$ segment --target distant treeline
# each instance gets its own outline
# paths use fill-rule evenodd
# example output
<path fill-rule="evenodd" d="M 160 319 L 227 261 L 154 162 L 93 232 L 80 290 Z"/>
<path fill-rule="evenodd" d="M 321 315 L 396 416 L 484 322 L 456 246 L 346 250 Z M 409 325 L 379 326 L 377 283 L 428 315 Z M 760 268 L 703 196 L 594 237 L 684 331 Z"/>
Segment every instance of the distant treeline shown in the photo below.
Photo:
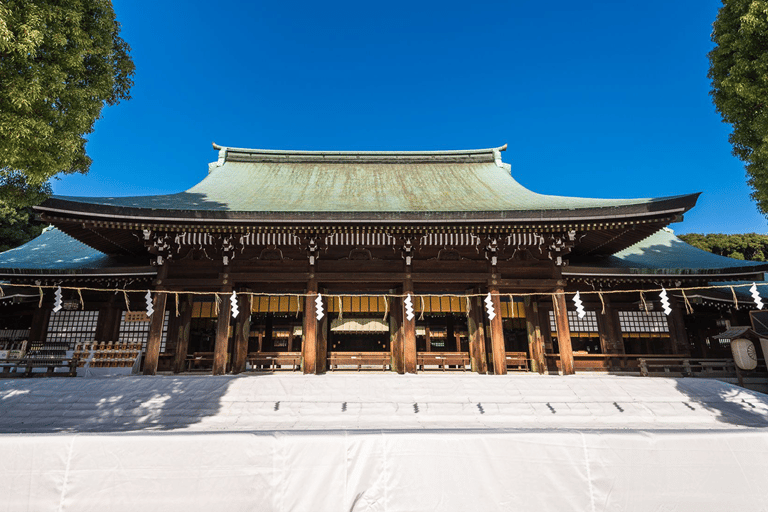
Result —
<path fill-rule="evenodd" d="M 763 235 L 754 233 L 729 235 L 721 234 L 697 234 L 693 234 L 677 235 L 680 239 L 693 246 L 712 253 L 736 259 L 755 261 L 768 261 L 768 235 Z"/>

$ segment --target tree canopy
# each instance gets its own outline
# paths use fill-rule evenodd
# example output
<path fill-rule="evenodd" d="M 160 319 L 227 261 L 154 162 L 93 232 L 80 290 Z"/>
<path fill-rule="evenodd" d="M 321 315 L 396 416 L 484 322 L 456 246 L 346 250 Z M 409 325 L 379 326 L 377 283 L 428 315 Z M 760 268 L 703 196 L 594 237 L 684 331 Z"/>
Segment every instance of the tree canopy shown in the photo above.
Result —
<path fill-rule="evenodd" d="M 85 151 L 86 135 L 91 133 L 104 105 L 112 105 L 129 98 L 134 66 L 129 54 L 130 48 L 120 36 L 120 29 L 110 0 L 1 0 L 0 8 L 0 176 L 12 174 L 24 176 L 26 184 L 40 190 L 49 179 L 59 173 L 87 172 L 91 162 Z M 11 189 L 0 187 L 0 193 Z M 17 182 L 15 177 L 5 183 Z"/>
<path fill-rule="evenodd" d="M 768 0 L 723 0 L 723 4 L 713 25 L 712 40 L 717 46 L 709 53 L 710 67 L 708 76 L 711 80 L 711 95 L 717 109 L 724 121 L 732 125 L 733 130 L 729 138 L 733 148 L 733 154 L 745 162 L 749 183 L 753 190 L 752 196 L 763 214 L 768 215 L 768 50 Z"/>
<path fill-rule="evenodd" d="M 687 243 L 700 249 L 719 255 L 742 260 L 761 261 L 768 261 L 768 235 L 763 235 L 752 233 L 748 234 L 736 234 L 732 235 L 718 234 L 694 234 L 678 235 L 678 237 Z"/>

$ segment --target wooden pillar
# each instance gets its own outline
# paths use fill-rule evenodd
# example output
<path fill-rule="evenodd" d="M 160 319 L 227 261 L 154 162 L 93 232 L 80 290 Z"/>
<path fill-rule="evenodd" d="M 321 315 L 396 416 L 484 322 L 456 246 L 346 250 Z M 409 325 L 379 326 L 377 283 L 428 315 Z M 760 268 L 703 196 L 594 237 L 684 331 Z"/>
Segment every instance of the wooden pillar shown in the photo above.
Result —
<path fill-rule="evenodd" d="M 622 335 L 619 325 L 617 312 L 613 309 L 611 300 L 609 294 L 604 294 L 602 302 L 595 306 L 598 308 L 597 317 L 601 350 L 603 354 L 621 354 L 625 353 Z M 604 305 L 604 314 L 603 311 L 603 303 Z"/>
<path fill-rule="evenodd" d="M 232 290 L 224 290 L 217 295 L 222 299 L 219 305 L 213 359 L 213 366 L 212 375 L 223 375 L 226 371 L 227 360 L 229 340 L 229 330 L 231 314 L 231 305 L 229 296 Z"/>
<path fill-rule="evenodd" d="M 431 335 L 429 326 L 427 325 L 425 328 L 425 351 L 427 352 L 431 352 Z"/>
<path fill-rule="evenodd" d="M 544 339 L 541 331 L 540 320 L 538 309 L 538 302 L 531 299 L 531 297 L 526 296 L 524 302 L 529 349 L 529 353 L 531 358 L 531 370 L 540 374 L 544 374 L 546 370 L 546 365 L 544 345 Z"/>
<path fill-rule="evenodd" d="M 318 291 L 317 281 L 314 279 L 309 279 L 307 286 L 307 295 L 305 299 L 302 335 L 303 333 L 302 350 L 303 373 L 308 374 L 313 374 L 317 373 L 317 331 L 318 323 L 316 315 L 316 306 L 315 302 Z"/>
<path fill-rule="evenodd" d="M 495 317 L 489 321 L 491 340 L 491 346 L 493 365 L 493 372 L 497 375 L 507 375 L 505 343 L 503 333 L 503 322 L 501 312 L 501 305 L 498 287 L 494 286 L 490 286 L 489 291 L 491 295 L 492 305 L 496 313 Z"/>
<path fill-rule="evenodd" d="M 570 375 L 575 373 L 573 355 L 567 311 L 566 302 L 563 288 L 557 288 L 553 297 L 553 306 L 557 328 L 557 334 L 559 350 L 559 356 L 563 375 Z"/>
<path fill-rule="evenodd" d="M 46 340 L 48 327 L 50 319 L 51 311 L 50 307 L 45 307 L 41 308 L 37 308 L 33 311 L 29 340 L 35 342 L 41 342 Z"/>
<path fill-rule="evenodd" d="M 158 362 L 165 316 L 166 300 L 166 294 L 163 292 L 155 292 L 153 299 L 153 307 L 154 311 L 150 321 L 150 327 L 146 349 L 143 372 L 144 375 L 155 375 L 157 371 Z"/>
<path fill-rule="evenodd" d="M 677 354 L 690 356 L 691 355 L 685 323 L 682 304 L 671 294 L 669 294 L 670 307 L 673 311 L 668 317 L 668 322 L 671 346 L 673 354 Z"/>
<path fill-rule="evenodd" d="M 238 304 L 239 314 L 236 320 L 234 336 L 234 345 L 232 367 L 232 373 L 237 374 L 245 371 L 246 367 L 248 348 L 248 342 L 250 331 L 251 309 L 251 301 L 252 297 L 249 295 L 242 295 L 238 297 Z"/>
<path fill-rule="evenodd" d="M 403 305 L 402 327 L 403 353 L 404 369 L 405 373 L 417 373 L 417 368 L 416 332 L 415 327 L 416 322 L 415 311 L 412 319 L 408 320 Z M 413 295 L 413 284 L 411 279 L 406 279 L 403 284 L 403 294 L 406 296 L 411 293 L 411 299 L 415 310 L 416 299 Z"/>
<path fill-rule="evenodd" d="M 482 300 L 480 296 L 470 297 L 471 308 L 467 313 L 467 319 L 469 343 L 469 349 L 472 371 L 482 374 L 487 374 L 487 360 L 485 346 L 485 335 L 483 321 Z M 479 288 L 466 292 L 472 294 L 479 293 Z"/>
<path fill-rule="evenodd" d="M 176 349 L 174 357 L 174 373 L 179 373 L 185 370 L 186 359 L 188 350 L 191 327 L 192 309 L 192 296 L 186 296 L 179 302 L 180 316 L 178 321 L 175 335 L 176 339 Z"/>
<path fill-rule="evenodd" d="M 316 348 L 316 374 L 322 374 L 327 371 L 328 357 L 328 344 L 330 324 L 329 315 L 327 314 L 318 322 Z M 325 312 L 329 310 L 330 304 L 330 299 L 326 299 L 324 303 Z"/>
<path fill-rule="evenodd" d="M 391 370 L 400 374 L 405 374 L 402 323 L 404 310 L 401 297 L 393 297 L 388 300 L 390 300 L 390 338 L 391 360 Z M 395 289 L 390 292 L 394 294 L 400 294 L 403 290 Z"/>

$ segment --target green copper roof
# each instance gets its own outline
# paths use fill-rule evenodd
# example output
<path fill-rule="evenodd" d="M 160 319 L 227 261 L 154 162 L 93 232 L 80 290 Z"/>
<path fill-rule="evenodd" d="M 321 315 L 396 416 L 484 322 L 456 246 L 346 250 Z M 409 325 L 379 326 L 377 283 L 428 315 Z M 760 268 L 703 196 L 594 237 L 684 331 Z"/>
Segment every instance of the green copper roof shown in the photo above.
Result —
<path fill-rule="evenodd" d="M 677 238 L 671 230 L 665 228 L 652 235 L 644 240 L 616 253 L 609 258 L 615 266 L 656 269 L 711 269 L 765 266 L 765 262 L 739 260 L 721 256 L 694 247 Z"/>
<path fill-rule="evenodd" d="M 100 270 L 111 269 L 110 274 L 118 270 L 123 274 L 138 273 L 156 273 L 156 269 L 150 269 L 146 267 L 126 266 L 123 261 L 109 256 L 78 241 L 54 227 L 47 227 L 41 235 L 21 246 L 0 253 L 0 274 L 29 273 L 77 273 L 84 270 Z"/>
<path fill-rule="evenodd" d="M 768 271 L 768 263 L 733 259 L 706 252 L 690 245 L 677 238 L 671 229 L 664 228 L 637 243 L 610 256 L 604 257 L 597 261 L 585 261 L 576 263 L 564 270 L 565 274 L 598 274 L 603 271 L 613 274 L 624 269 L 631 274 L 741 274 L 756 273 Z"/>
<path fill-rule="evenodd" d="M 422 152 L 319 152 L 252 150 L 215 146 L 220 149 L 219 161 L 210 165 L 210 173 L 202 181 L 185 192 L 167 195 L 128 197 L 72 197 L 56 196 L 43 206 L 65 205 L 72 202 L 116 209 L 166 211 L 293 213 L 371 213 L 422 212 L 427 215 L 454 212 L 567 212 L 566 217 L 571 217 L 580 210 L 598 209 L 602 215 L 627 206 L 643 207 L 674 198 L 650 199 L 592 199 L 542 195 L 526 189 L 511 176 L 509 166 L 501 162 L 500 148 L 462 151 Z M 682 196 L 689 209 L 696 196 Z M 551 217 L 545 213 L 530 214 L 534 218 Z M 64 209 L 75 208 L 71 204 Z"/>

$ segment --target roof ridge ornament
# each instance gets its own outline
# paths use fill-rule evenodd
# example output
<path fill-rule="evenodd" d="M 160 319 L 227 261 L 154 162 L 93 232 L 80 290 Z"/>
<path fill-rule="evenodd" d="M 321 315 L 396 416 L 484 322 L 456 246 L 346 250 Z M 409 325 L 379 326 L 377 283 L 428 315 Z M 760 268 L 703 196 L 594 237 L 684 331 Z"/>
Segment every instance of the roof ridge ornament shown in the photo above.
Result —
<path fill-rule="evenodd" d="M 219 145 L 214 142 L 212 144 L 213 148 L 219 150 L 219 154 L 217 162 L 212 162 L 208 164 L 208 170 L 209 174 L 214 170 L 219 167 L 223 166 L 226 160 L 228 149 L 228 147 Z"/>
<path fill-rule="evenodd" d="M 493 148 L 494 162 L 497 167 L 504 169 L 511 174 L 511 165 L 502 161 L 501 151 L 506 151 L 507 147 L 507 144 L 505 144 L 498 148 Z"/>

